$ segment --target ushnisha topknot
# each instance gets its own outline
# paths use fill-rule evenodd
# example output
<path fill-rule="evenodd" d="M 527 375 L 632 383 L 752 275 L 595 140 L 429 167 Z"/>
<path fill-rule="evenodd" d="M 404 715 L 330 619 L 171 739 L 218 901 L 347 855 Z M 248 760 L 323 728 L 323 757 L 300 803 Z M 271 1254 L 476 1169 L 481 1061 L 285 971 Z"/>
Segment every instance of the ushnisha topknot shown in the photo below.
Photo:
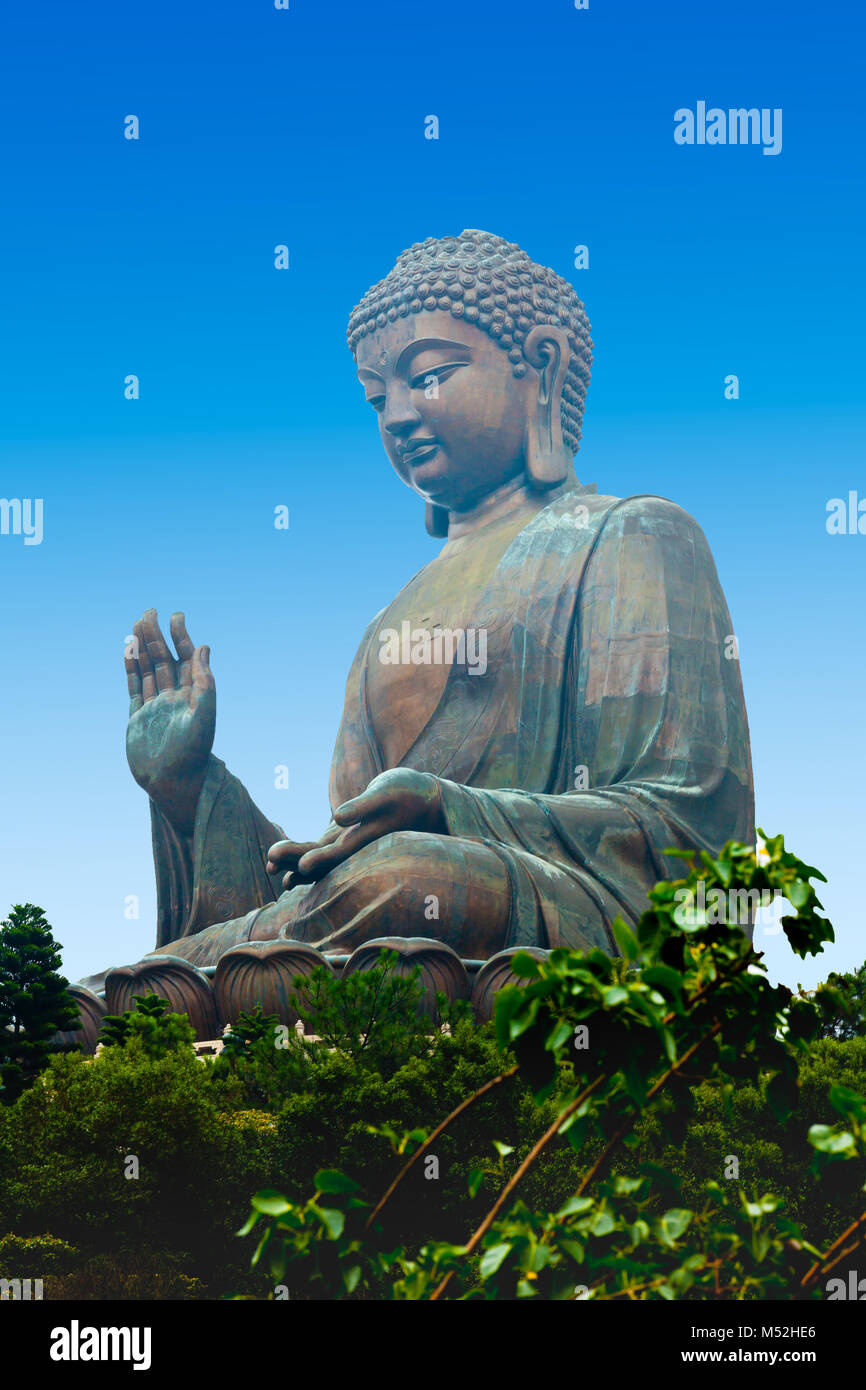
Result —
<path fill-rule="evenodd" d="M 525 376 L 527 367 L 521 345 L 535 325 L 560 325 L 567 333 L 571 356 L 562 392 L 561 414 L 564 439 L 573 453 L 577 453 L 592 358 L 590 327 L 583 305 L 572 286 L 552 270 L 533 262 L 520 247 L 495 235 L 468 228 L 457 237 L 429 238 L 405 250 L 385 279 L 371 287 L 349 317 L 347 341 L 354 355 L 359 339 L 401 316 L 439 309 L 477 325 L 507 351 L 515 377 Z"/>

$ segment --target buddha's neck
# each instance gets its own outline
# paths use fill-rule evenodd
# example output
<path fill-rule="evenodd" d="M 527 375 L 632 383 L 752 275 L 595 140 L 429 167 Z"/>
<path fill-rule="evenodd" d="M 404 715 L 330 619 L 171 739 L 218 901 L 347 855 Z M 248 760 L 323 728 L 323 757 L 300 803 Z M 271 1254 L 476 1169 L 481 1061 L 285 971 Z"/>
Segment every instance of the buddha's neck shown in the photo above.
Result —
<path fill-rule="evenodd" d="M 575 480 L 571 479 L 549 491 L 541 492 L 528 486 L 525 474 L 520 474 L 487 494 L 474 508 L 449 512 L 448 542 L 495 522 L 503 520 L 519 510 L 539 510 L 565 490 L 569 484 L 573 485 Z"/>

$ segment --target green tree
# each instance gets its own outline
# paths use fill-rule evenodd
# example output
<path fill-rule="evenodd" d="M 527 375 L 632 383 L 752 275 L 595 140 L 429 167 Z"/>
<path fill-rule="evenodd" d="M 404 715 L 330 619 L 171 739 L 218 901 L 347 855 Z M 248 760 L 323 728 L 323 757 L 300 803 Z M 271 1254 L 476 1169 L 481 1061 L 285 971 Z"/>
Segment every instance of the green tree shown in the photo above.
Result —
<path fill-rule="evenodd" d="M 710 1179 L 687 1207 L 677 1171 L 645 1160 L 633 1175 L 623 1171 L 625 1150 L 641 1142 L 641 1120 L 651 1114 L 664 1144 L 681 1146 L 701 1084 L 726 1093 L 750 1085 L 783 1125 L 798 1105 L 800 1064 L 838 1000 L 833 989 L 818 989 L 811 1000 L 769 983 L 761 958 L 724 905 L 753 892 L 779 892 L 793 908 L 781 924 L 795 955 L 816 955 L 834 935 L 810 880 L 823 876 L 790 853 L 781 836 L 766 838 L 766 853 L 732 842 L 717 856 L 677 852 L 689 865 L 686 878 L 658 883 L 635 930 L 619 919 L 612 926 L 625 966 L 599 950 L 555 950 L 541 962 L 518 954 L 511 968 L 528 983 L 499 993 L 495 1010 L 499 1045 L 516 1054 L 517 1064 L 466 1097 L 430 1134 L 411 1130 L 398 1145 L 410 1158 L 374 1206 L 360 1183 L 328 1165 L 314 1174 L 312 1198 L 303 1203 L 272 1189 L 256 1193 L 244 1235 L 265 1219 L 252 1263 L 261 1263 L 275 1281 L 301 1280 L 320 1297 L 365 1296 L 385 1284 L 395 1299 L 487 1298 L 594 1299 L 816 1297 L 822 1280 L 851 1254 L 866 1227 L 866 1212 L 821 1254 L 785 1214 L 777 1194 Z M 452 1124 L 496 1085 L 524 1076 L 540 1105 L 555 1101 L 555 1116 L 525 1157 L 489 1135 L 503 1162 L 499 1195 L 468 1239 L 428 1241 L 417 1250 L 392 1242 L 381 1215 L 426 1154 L 431 1160 Z M 866 1102 L 853 1087 L 834 1084 L 825 1103 L 842 1119 L 811 1125 L 807 1137 L 816 1176 L 851 1159 L 861 1186 L 866 1155 Z M 547 1149 L 563 1137 L 581 1166 L 580 1182 L 556 1209 L 528 1207 L 526 1179 Z M 469 1175 L 470 1191 L 479 1190 L 484 1170 Z M 711 910 L 685 908 L 706 898 Z"/>
<path fill-rule="evenodd" d="M 195 1032 L 186 1014 L 170 1012 L 168 1000 L 154 994 L 134 996 L 135 1008 L 120 1015 L 104 1015 L 98 1042 L 107 1047 L 126 1047 L 132 1038 L 140 1039 L 144 1054 L 154 1060 L 180 1048 L 190 1048 L 195 1039 Z"/>
<path fill-rule="evenodd" d="M 418 966 L 404 977 L 397 972 L 395 951 L 383 951 L 375 968 L 338 977 L 325 967 L 317 967 L 308 977 L 295 979 L 294 1003 L 302 1021 L 326 1046 L 346 1053 L 364 1066 L 386 1078 L 391 1076 L 412 1057 L 427 1050 L 443 1023 L 455 1023 L 467 1010 L 448 1004 L 443 995 L 438 996 L 439 1019 L 435 1022 L 420 1012 L 423 995 Z"/>
<path fill-rule="evenodd" d="M 839 1007 L 823 1024 L 820 1036 L 843 1041 L 866 1036 L 866 961 L 856 972 L 830 973 L 824 987 L 834 991 L 839 995 Z"/>
<path fill-rule="evenodd" d="M 245 1085 L 249 1099 L 277 1108 L 284 1097 L 305 1086 L 314 1071 L 324 1063 L 329 1053 L 339 1053 L 365 1072 L 373 1072 L 387 1080 L 412 1059 L 428 1052 L 446 1023 L 454 1027 L 470 1011 L 465 1003 L 449 1004 L 443 995 L 438 996 L 438 1017 L 434 1022 L 421 1011 L 423 992 L 417 966 L 406 977 L 397 972 L 395 951 L 383 951 L 375 967 L 339 977 L 326 967 L 317 967 L 310 975 L 293 979 L 292 1005 L 315 1042 L 279 1025 L 277 1017 L 264 1014 L 259 1004 L 252 1013 L 242 1014 L 227 1031 L 215 1074 L 220 1078 L 228 1070 Z"/>
<path fill-rule="evenodd" d="M 209 1298 L 245 1284 L 242 1263 L 234 1249 L 252 1185 L 275 1178 L 278 1160 L 274 1131 L 239 1123 L 240 1116 L 225 1116 L 210 1078 L 211 1062 L 197 1059 L 191 1047 L 176 1048 L 160 1057 L 147 1056 L 142 1036 L 132 1036 L 124 1046 L 108 1046 L 94 1060 L 77 1052 L 54 1054 L 37 1085 L 24 1092 L 14 1104 L 0 1108 L 0 1237 L 13 1232 L 20 1240 L 49 1234 L 76 1247 L 84 1264 L 95 1258 L 110 1261 L 89 1293 L 70 1288 L 69 1297 L 176 1297 L 162 1291 L 156 1273 L 176 1259 L 183 1274 L 204 1280 Z M 124 1292 L 125 1271 L 139 1270 L 135 1293 Z"/>
<path fill-rule="evenodd" d="M 251 1012 L 241 1013 L 224 1034 L 222 1056 L 228 1060 L 235 1061 L 249 1058 L 253 1050 L 259 1045 L 264 1043 L 268 1054 L 274 1050 L 275 1039 L 280 1026 L 277 1014 L 265 1015 L 260 1001 Z"/>
<path fill-rule="evenodd" d="M 52 1041 L 56 1032 L 73 1030 L 80 1027 L 78 1008 L 68 994 L 68 981 L 58 973 L 62 949 L 55 939 L 42 909 L 28 903 L 13 906 L 7 919 L 0 923 L 0 1096 L 6 1104 L 13 1101 L 45 1067 L 52 1049 Z"/>

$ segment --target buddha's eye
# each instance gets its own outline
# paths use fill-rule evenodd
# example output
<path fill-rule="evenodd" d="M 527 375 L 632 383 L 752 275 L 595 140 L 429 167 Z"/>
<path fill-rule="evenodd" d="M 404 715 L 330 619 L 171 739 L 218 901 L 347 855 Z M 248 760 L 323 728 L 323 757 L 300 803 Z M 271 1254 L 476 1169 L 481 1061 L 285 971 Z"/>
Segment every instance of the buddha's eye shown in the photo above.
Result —
<path fill-rule="evenodd" d="M 440 385 L 452 375 L 461 367 L 469 365 L 465 362 L 441 363 L 417 373 L 411 378 L 409 384 L 412 389 L 419 389 L 423 390 L 433 384 Z"/>
<path fill-rule="evenodd" d="M 368 404 L 370 404 L 377 412 L 381 412 L 384 407 L 386 398 L 384 394 L 376 394 L 378 395 L 370 396 L 365 398 Z"/>

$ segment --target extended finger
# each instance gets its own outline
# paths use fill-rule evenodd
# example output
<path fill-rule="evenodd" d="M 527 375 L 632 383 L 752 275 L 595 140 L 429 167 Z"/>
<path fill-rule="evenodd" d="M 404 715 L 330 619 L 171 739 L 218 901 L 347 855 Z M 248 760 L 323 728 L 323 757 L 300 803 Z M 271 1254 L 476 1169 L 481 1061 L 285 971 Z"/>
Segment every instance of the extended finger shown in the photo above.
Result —
<path fill-rule="evenodd" d="M 126 646 L 124 652 L 124 664 L 127 675 L 128 690 L 130 698 L 130 714 L 135 713 L 142 703 L 142 684 L 141 675 L 135 653 L 137 644 L 134 638 Z"/>
<path fill-rule="evenodd" d="M 161 691 L 176 688 L 175 663 L 158 623 L 156 609 L 148 609 L 142 618 L 142 625 L 146 646 L 152 665 L 157 689 Z"/>
<path fill-rule="evenodd" d="M 191 661 L 191 684 L 196 690 L 201 691 L 208 689 L 215 689 L 215 681 L 209 666 L 210 650 L 209 646 L 202 646 L 194 650 Z"/>
<path fill-rule="evenodd" d="M 156 686 L 152 664 L 148 653 L 141 621 L 137 621 L 133 627 L 133 634 L 137 640 L 138 664 L 142 680 L 142 687 L 141 692 L 143 703 L 155 698 Z"/>
<path fill-rule="evenodd" d="M 194 652 L 194 646 L 187 632 L 185 624 L 185 616 L 183 612 L 177 612 L 171 615 L 170 624 L 170 632 L 179 660 L 179 686 L 188 686 L 192 684 L 191 663 Z"/>

